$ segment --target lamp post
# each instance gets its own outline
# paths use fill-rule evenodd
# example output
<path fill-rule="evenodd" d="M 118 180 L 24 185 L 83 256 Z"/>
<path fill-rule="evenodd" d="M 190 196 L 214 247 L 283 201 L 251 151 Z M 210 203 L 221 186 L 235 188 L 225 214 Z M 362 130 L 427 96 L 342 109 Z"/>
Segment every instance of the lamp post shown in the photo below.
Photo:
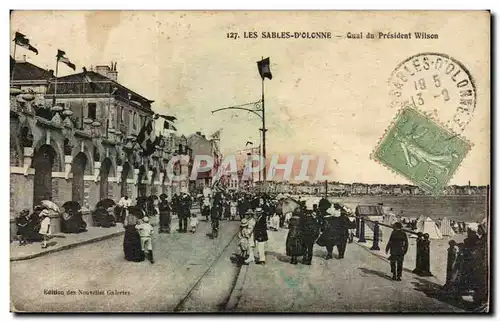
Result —
<path fill-rule="evenodd" d="M 265 163 L 266 155 L 266 138 L 265 134 L 267 130 L 265 126 L 265 121 L 264 98 L 264 94 L 262 94 L 262 99 L 258 101 L 244 104 L 240 105 L 227 107 L 218 109 L 211 111 L 212 114 L 222 111 L 227 110 L 241 110 L 249 112 L 257 116 L 261 119 L 262 124 L 262 128 L 258 129 L 262 132 L 262 154 L 259 153 L 261 157 L 263 157 Z M 267 181 L 266 180 L 265 170 L 266 168 L 264 163 L 263 174 L 263 182 Z M 255 107 L 252 109 L 245 106 L 253 106 Z M 260 171 L 259 174 L 260 176 Z"/>

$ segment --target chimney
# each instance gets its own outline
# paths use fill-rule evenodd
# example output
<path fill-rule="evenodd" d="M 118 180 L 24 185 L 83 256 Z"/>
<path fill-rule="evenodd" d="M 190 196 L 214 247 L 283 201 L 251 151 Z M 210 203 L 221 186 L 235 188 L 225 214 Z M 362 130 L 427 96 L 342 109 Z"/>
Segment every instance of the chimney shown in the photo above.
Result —
<path fill-rule="evenodd" d="M 118 72 L 116 70 L 116 63 L 114 66 L 112 62 L 111 65 L 112 66 L 102 65 L 97 65 L 95 68 L 95 72 L 104 76 L 114 81 L 117 81 L 117 76 Z"/>

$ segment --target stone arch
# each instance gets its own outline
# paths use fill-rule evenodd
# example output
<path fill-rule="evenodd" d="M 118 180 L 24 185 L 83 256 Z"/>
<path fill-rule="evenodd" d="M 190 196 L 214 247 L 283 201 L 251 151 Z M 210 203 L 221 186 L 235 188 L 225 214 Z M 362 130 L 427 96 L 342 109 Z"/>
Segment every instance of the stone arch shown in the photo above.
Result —
<path fill-rule="evenodd" d="M 71 170 L 73 175 L 72 184 L 72 201 L 75 201 L 83 205 L 84 197 L 84 186 L 85 188 L 84 180 L 84 176 L 86 172 L 86 168 L 87 168 L 90 161 L 85 153 L 79 151 L 74 158 L 73 161 Z"/>
<path fill-rule="evenodd" d="M 92 145 L 84 141 L 79 141 L 75 141 L 76 143 L 72 151 L 72 157 L 73 161 L 74 161 L 77 155 L 81 153 L 85 155 L 86 157 L 86 165 L 84 175 L 93 175 L 93 154 L 91 153 Z M 83 152 L 81 150 L 81 146 L 82 142 L 83 142 L 84 145 Z"/>
<path fill-rule="evenodd" d="M 112 169 L 112 162 L 110 158 L 107 157 L 102 160 L 101 164 L 100 173 L 99 178 L 100 176 L 100 191 L 99 196 L 100 194 L 100 200 L 108 198 L 109 190 L 109 184 L 108 179 L 110 175 L 110 173 Z"/>
<path fill-rule="evenodd" d="M 128 195 L 127 190 L 127 179 L 129 178 L 133 178 L 133 169 L 129 162 L 127 162 L 127 161 L 123 163 L 121 177 L 121 188 L 120 186 L 121 192 L 121 197 Z M 130 195 L 129 198 L 131 197 Z"/>
<path fill-rule="evenodd" d="M 64 163 L 64 155 L 63 151 L 62 142 L 58 142 L 51 138 L 49 147 L 50 146 L 54 149 L 55 155 L 52 166 L 52 171 L 55 172 L 60 172 L 64 170 L 62 170 L 62 166 Z M 34 150 L 34 154 L 41 149 L 42 146 L 47 145 L 46 142 L 46 134 L 45 134 L 35 143 Z"/>
<path fill-rule="evenodd" d="M 33 167 L 35 171 L 34 179 L 33 204 L 38 205 L 43 200 L 52 200 L 52 176 L 53 168 L 58 165 L 55 164 L 59 158 L 56 151 L 53 146 L 44 144 L 42 145 L 35 151 L 33 159 Z"/>

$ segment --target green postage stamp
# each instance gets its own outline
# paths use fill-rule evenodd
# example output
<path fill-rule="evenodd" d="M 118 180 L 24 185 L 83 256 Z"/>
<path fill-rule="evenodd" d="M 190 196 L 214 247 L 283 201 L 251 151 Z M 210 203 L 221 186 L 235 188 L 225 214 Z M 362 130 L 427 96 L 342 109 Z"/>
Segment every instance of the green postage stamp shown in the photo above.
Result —
<path fill-rule="evenodd" d="M 454 174 L 460 164 L 471 147 L 469 142 L 445 128 L 418 111 L 410 107 L 406 107 L 401 111 L 392 125 L 387 131 L 372 155 L 374 159 L 407 178 L 422 189 L 434 195 L 440 194 Z"/>

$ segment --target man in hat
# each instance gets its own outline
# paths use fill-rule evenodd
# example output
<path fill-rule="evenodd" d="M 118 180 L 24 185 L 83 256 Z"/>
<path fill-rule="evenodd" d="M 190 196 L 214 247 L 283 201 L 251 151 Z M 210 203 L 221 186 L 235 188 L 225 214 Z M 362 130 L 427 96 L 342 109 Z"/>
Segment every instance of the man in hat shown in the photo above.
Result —
<path fill-rule="evenodd" d="M 339 255 L 339 259 L 340 259 L 344 258 L 347 242 L 349 238 L 349 233 L 350 221 L 348 217 L 347 218 L 347 213 L 345 209 L 341 206 L 337 204 L 337 207 L 340 212 L 340 217 L 338 218 L 337 225 L 337 231 L 339 238 L 337 246 Z"/>
<path fill-rule="evenodd" d="M 160 194 L 159 213 L 160 225 L 159 232 L 162 233 L 170 233 L 171 231 L 171 210 L 172 210 L 168 202 L 166 194 Z"/>
<path fill-rule="evenodd" d="M 396 222 L 393 226 L 393 232 L 392 232 L 386 247 L 386 253 L 390 253 L 390 258 L 391 271 L 393 275 L 392 279 L 394 280 L 401 281 L 401 276 L 402 274 L 404 257 L 408 249 L 408 238 L 406 234 L 402 229 L 402 223 Z"/>
<path fill-rule="evenodd" d="M 262 208 L 257 208 L 255 212 L 257 217 L 254 230 L 254 236 L 255 240 L 258 259 L 256 262 L 258 264 L 265 265 L 265 245 L 268 239 L 267 230 L 267 219 L 265 214 Z"/>
<path fill-rule="evenodd" d="M 316 219 L 316 213 L 313 211 L 318 207 L 315 203 L 312 208 L 309 205 L 304 212 L 304 215 L 300 218 L 301 237 L 303 245 L 304 253 L 302 263 L 306 265 L 311 265 L 313 254 L 313 250 L 314 244 L 318 237 L 319 233 L 319 225 Z"/>
<path fill-rule="evenodd" d="M 192 201 L 192 200 L 189 194 L 185 192 L 183 192 L 180 202 L 179 221 L 179 231 L 183 233 L 187 232 L 188 219 L 190 216 L 190 212 Z"/>

